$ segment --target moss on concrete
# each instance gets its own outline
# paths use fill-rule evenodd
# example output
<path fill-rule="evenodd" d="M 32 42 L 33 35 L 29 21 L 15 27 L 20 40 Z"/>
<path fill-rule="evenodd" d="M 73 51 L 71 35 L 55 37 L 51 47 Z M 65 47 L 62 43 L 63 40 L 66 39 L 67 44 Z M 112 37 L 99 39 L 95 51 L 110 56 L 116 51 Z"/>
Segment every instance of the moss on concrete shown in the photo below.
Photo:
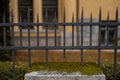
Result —
<path fill-rule="evenodd" d="M 82 74 L 89 75 L 102 74 L 102 70 L 100 68 L 99 69 L 95 63 L 85 63 L 81 66 L 80 67 L 80 63 L 70 62 L 63 62 L 59 63 L 49 63 L 46 67 L 45 63 L 33 63 L 32 66 L 28 71 L 29 72 L 43 70 L 53 71 L 64 72 L 70 73 L 75 72 L 80 72 Z"/>

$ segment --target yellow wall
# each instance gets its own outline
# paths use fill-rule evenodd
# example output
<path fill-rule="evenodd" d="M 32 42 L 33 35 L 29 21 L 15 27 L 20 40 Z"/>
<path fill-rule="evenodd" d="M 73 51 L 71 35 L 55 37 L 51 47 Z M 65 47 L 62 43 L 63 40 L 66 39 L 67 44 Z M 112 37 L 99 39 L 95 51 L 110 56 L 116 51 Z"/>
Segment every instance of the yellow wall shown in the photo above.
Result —
<path fill-rule="evenodd" d="M 37 21 L 37 15 L 38 17 L 39 22 L 42 22 L 42 0 L 33 0 L 33 22 L 36 23 Z M 40 30 L 43 28 L 40 26 L 39 29 Z M 35 30 L 38 28 L 34 27 Z"/>
<path fill-rule="evenodd" d="M 60 16 L 58 16 L 58 20 L 59 22 L 63 22 L 64 18 L 64 10 L 65 8 L 66 18 L 66 22 L 72 22 L 72 17 L 74 13 L 74 21 L 76 21 L 76 11 L 77 13 L 76 8 L 76 0 L 68 0 L 70 1 L 66 0 L 62 0 L 58 2 L 61 2 L 57 4 L 59 4 L 58 10 L 59 9 L 60 9 L 59 12 L 61 14 L 57 14 Z M 71 32 L 72 31 L 72 27 L 71 26 L 67 26 L 66 29 L 67 32 Z M 63 27 L 61 26 L 58 28 L 61 30 L 63 30 Z"/>
<path fill-rule="evenodd" d="M 91 11 L 93 15 L 93 19 L 94 18 L 98 19 L 99 14 L 99 10 L 101 6 L 102 14 L 102 19 L 105 20 L 107 19 L 107 15 L 109 11 L 110 19 L 112 20 L 116 19 L 115 18 L 116 7 L 118 6 L 120 12 L 120 0 L 80 0 L 79 4 L 80 4 L 79 9 L 80 11 L 79 12 L 81 15 L 82 6 L 84 9 L 84 16 L 85 18 L 89 18 Z"/>

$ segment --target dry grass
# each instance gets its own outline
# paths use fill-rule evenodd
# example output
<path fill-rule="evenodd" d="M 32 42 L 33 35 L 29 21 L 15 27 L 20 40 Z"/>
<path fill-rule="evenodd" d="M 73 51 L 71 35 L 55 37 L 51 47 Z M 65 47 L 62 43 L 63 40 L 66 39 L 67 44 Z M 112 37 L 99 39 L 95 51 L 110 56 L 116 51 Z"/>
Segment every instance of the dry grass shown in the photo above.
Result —
<path fill-rule="evenodd" d="M 49 51 L 49 62 L 80 62 L 80 51 L 66 51 L 66 58 L 64 59 L 63 55 L 63 51 L 59 51 L 55 50 L 57 51 Z M 98 55 L 98 51 L 96 50 L 85 50 L 83 54 L 84 63 L 85 62 L 96 62 L 97 64 Z M 45 53 L 46 55 L 45 51 L 41 50 L 43 51 L 37 50 L 32 50 L 31 53 L 31 58 L 32 62 L 45 62 L 45 56 L 46 58 Z M 114 59 L 114 53 L 111 51 L 101 51 L 101 62 L 112 63 L 113 63 Z M 16 56 L 16 61 L 25 62 L 28 60 L 28 55 L 27 51 L 17 51 Z M 120 52 L 118 52 L 117 56 L 117 60 L 119 64 L 120 62 Z"/>

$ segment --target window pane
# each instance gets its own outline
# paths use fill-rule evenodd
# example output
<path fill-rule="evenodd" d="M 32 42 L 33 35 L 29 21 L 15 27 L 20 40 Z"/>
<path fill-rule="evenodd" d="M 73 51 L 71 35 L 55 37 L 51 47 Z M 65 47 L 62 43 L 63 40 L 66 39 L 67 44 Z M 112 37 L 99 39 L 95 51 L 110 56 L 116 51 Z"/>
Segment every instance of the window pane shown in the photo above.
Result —
<path fill-rule="evenodd" d="M 18 0 L 18 3 L 19 7 L 18 5 L 19 9 L 18 7 L 19 11 L 19 18 L 21 14 L 22 21 L 23 23 L 27 23 L 28 21 L 28 14 L 29 16 L 29 20 L 30 18 L 29 22 L 33 22 L 33 10 L 32 6 L 33 8 L 32 4 L 32 0 Z M 24 26 L 23 29 L 24 27 L 24 29 L 28 27 Z"/>
<path fill-rule="evenodd" d="M 57 22 L 57 18 L 58 14 L 57 16 L 58 12 L 58 0 L 43 0 L 43 21 L 46 22 L 46 13 L 47 15 L 47 22 Z M 55 28 L 52 26 L 47 27 L 50 29 L 51 29 Z"/>
<path fill-rule="evenodd" d="M 45 23 L 46 13 L 48 16 L 48 22 L 54 22 L 55 20 L 56 18 L 57 20 L 57 8 L 58 4 L 57 6 L 57 0 L 43 0 L 43 20 Z"/>
<path fill-rule="evenodd" d="M 114 44 L 115 40 L 115 26 L 110 26 L 109 24 L 109 42 L 110 46 L 112 44 Z M 108 37 L 107 32 L 107 26 L 101 26 L 101 30 L 102 28 L 101 33 L 101 43 L 103 44 L 107 43 L 107 35 Z M 101 21 L 104 22 L 108 22 L 106 21 Z M 114 21 L 109 21 L 112 22 L 116 22 Z"/>

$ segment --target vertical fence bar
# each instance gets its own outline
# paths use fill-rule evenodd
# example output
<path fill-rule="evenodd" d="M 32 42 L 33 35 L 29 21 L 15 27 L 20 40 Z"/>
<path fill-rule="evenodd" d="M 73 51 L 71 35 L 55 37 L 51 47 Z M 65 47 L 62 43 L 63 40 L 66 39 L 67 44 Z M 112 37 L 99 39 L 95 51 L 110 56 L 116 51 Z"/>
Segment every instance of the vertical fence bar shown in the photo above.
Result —
<path fill-rule="evenodd" d="M 109 46 L 109 13 L 108 11 L 107 20 L 107 41 L 106 44 L 107 42 L 106 46 Z"/>
<path fill-rule="evenodd" d="M 84 20 L 83 15 L 83 9 L 82 7 L 81 18 L 81 53 L 80 51 L 81 55 L 80 53 L 81 57 L 80 63 L 82 66 L 83 62 L 83 23 L 84 25 L 83 18 Z"/>
<path fill-rule="evenodd" d="M 63 35 L 64 37 L 63 42 L 64 40 L 63 44 L 64 48 L 64 53 L 63 51 L 64 55 L 64 58 L 66 58 L 66 47 L 65 49 L 66 45 L 66 23 L 65 25 L 66 21 L 66 16 L 65 7 L 64 10 L 64 25 L 63 26 L 64 30 Z"/>
<path fill-rule="evenodd" d="M 79 46 L 80 44 L 80 36 L 79 25 L 78 26 L 79 20 L 79 2 L 81 1 L 77 0 L 75 1 L 77 1 L 76 8 L 76 14 L 77 12 L 76 17 L 76 24 L 77 22 L 76 29 L 76 36 L 77 37 L 76 40 L 77 38 L 76 42 L 77 40 L 76 45 Z"/>
<path fill-rule="evenodd" d="M 39 17 L 37 13 L 37 47 L 39 47 L 39 36 L 40 38 L 39 33 L 39 24 L 38 26 L 39 22 Z"/>
<path fill-rule="evenodd" d="M 4 26 L 3 29 L 3 44 L 5 48 L 6 46 L 6 26 Z M 5 17 L 5 13 L 3 13 L 3 23 L 7 22 L 6 21 Z"/>
<path fill-rule="evenodd" d="M 12 64 L 13 76 L 13 80 L 17 79 L 16 78 L 15 69 L 15 57 L 14 44 L 14 22 L 13 9 L 11 12 L 11 18 L 12 26 L 11 24 L 12 30 L 11 29 L 12 33 L 11 31 L 12 35 L 12 49 L 13 47 L 12 52 Z"/>
<path fill-rule="evenodd" d="M 119 24 L 118 19 L 118 8 L 117 6 L 116 13 L 116 20 L 115 33 L 115 43 L 114 47 L 115 45 L 114 52 L 114 80 L 117 80 L 117 52 L 118 40 L 118 22 Z"/>
<path fill-rule="evenodd" d="M 73 12 L 72 21 L 72 47 L 74 47 L 74 14 Z"/>
<path fill-rule="evenodd" d="M 28 49 L 28 68 L 32 67 L 31 66 L 31 51 L 29 47 Z"/>
<path fill-rule="evenodd" d="M 80 40 L 79 42 L 80 38 L 79 40 L 80 36 L 79 38 L 80 35 L 79 26 L 79 17 L 77 20 L 76 30 L 77 34 L 76 33 L 77 37 L 77 41 L 76 39 L 77 43 L 76 43 L 78 47 L 80 44 Z"/>
<path fill-rule="evenodd" d="M 3 42 L 5 48 L 6 46 L 6 26 L 4 26 L 3 29 Z M 5 14 L 4 12 L 3 15 L 3 23 L 6 23 Z"/>
<path fill-rule="evenodd" d="M 55 27 L 54 34 L 54 40 L 55 42 L 54 43 L 56 48 L 57 42 L 57 26 L 55 22 L 54 27 Z"/>
<path fill-rule="evenodd" d="M 48 25 L 46 24 L 45 28 L 46 26 L 46 65 L 48 65 Z"/>
<path fill-rule="evenodd" d="M 92 22 L 92 14 L 91 12 L 90 19 L 90 46 L 92 46 L 92 24 L 91 26 Z"/>
<path fill-rule="evenodd" d="M 115 48 L 114 51 L 114 80 L 117 80 L 117 48 Z"/>
<path fill-rule="evenodd" d="M 47 25 L 48 19 L 48 13 L 46 8 L 46 17 L 45 21 L 46 19 L 45 23 L 46 22 L 45 26 L 46 36 L 46 65 L 48 65 L 48 23 Z"/>
<path fill-rule="evenodd" d="M 22 47 L 22 26 L 21 25 L 19 26 L 20 30 L 20 47 Z M 22 23 L 22 18 L 20 13 L 20 23 Z"/>
<path fill-rule="evenodd" d="M 46 37 L 46 65 L 48 65 L 48 27 L 47 23 L 45 27 Z"/>
<path fill-rule="evenodd" d="M 55 13 L 55 20 L 54 29 L 55 27 L 54 32 L 54 40 L 55 42 L 54 43 L 55 48 L 57 44 L 57 28 L 56 19 L 57 21 L 56 16 L 56 11 Z"/>
<path fill-rule="evenodd" d="M 30 21 L 30 15 L 29 8 L 27 14 L 28 22 L 27 26 L 28 28 L 28 66 L 30 69 L 31 65 L 31 55 L 30 42 L 30 27 L 32 26 L 29 25 Z"/>
<path fill-rule="evenodd" d="M 99 14 L 99 26 L 98 39 L 98 67 L 100 67 L 100 59 L 101 57 L 100 58 L 101 54 L 100 56 L 101 48 L 101 16 L 102 16 L 101 12 L 101 8 L 100 7 Z"/>

